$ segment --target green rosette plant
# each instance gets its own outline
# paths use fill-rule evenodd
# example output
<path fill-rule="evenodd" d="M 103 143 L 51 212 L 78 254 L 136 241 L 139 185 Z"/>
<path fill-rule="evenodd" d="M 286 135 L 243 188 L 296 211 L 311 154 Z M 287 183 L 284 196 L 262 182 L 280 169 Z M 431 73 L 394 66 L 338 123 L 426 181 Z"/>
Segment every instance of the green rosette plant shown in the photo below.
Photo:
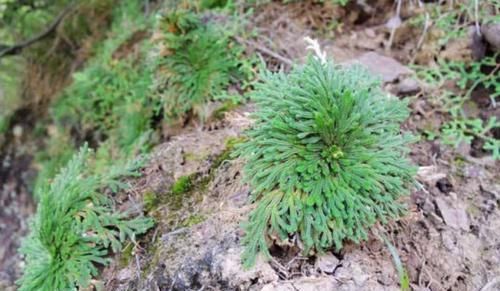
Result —
<path fill-rule="evenodd" d="M 414 139 L 410 134 L 401 134 L 400 125 L 410 115 L 406 102 L 390 96 L 381 90 L 379 81 L 359 66 L 344 68 L 310 58 L 305 65 L 294 67 L 289 74 L 265 72 L 252 94 L 258 110 L 253 114 L 254 124 L 246 133 L 246 141 L 240 145 L 235 153 L 245 160 L 244 174 L 252 189 L 251 199 L 257 204 L 244 227 L 246 234 L 242 241 L 246 248 L 243 254 L 244 263 L 248 267 L 254 263 L 257 253 L 261 252 L 270 257 L 268 247 L 270 238 L 285 240 L 296 237 L 305 253 L 324 250 L 333 247 L 340 249 L 344 240 L 359 242 L 366 239 L 368 230 L 378 222 L 385 223 L 402 215 L 406 207 L 399 197 L 409 193 L 415 171 L 407 156 L 409 151 L 408 144 Z"/>

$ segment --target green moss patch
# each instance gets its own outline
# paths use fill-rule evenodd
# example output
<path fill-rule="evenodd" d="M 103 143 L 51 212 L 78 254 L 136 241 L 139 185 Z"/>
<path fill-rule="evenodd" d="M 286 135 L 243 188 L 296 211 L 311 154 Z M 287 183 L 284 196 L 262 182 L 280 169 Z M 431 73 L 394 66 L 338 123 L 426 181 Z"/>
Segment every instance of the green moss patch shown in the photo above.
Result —
<path fill-rule="evenodd" d="M 150 212 L 153 210 L 161 203 L 160 200 L 156 194 L 157 193 L 152 192 L 148 192 L 144 194 L 143 197 L 144 208 L 146 212 Z"/>
<path fill-rule="evenodd" d="M 181 226 L 184 227 L 190 227 L 194 225 L 198 224 L 204 221 L 207 218 L 204 216 L 199 214 L 195 214 L 188 217 L 188 218 L 183 221 L 182 220 Z"/>
<path fill-rule="evenodd" d="M 193 185 L 191 176 L 182 176 L 174 183 L 171 190 L 173 195 L 178 195 L 186 193 L 193 189 Z"/>

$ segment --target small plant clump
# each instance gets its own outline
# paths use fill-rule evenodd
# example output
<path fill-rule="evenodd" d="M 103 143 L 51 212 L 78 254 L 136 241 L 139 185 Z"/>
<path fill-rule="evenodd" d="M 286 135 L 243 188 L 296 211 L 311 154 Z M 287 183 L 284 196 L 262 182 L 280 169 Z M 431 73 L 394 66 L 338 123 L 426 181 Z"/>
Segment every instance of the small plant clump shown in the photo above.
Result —
<path fill-rule="evenodd" d="M 183 194 L 189 192 L 193 187 L 192 178 L 189 176 L 182 176 L 173 184 L 172 189 L 172 194 L 177 195 Z"/>
<path fill-rule="evenodd" d="M 174 122 L 185 118 L 189 115 L 197 116 L 202 122 L 210 117 L 207 107 L 208 103 L 217 100 L 226 99 L 227 91 L 231 85 L 235 84 L 237 79 L 242 79 L 244 74 L 240 59 L 244 49 L 230 40 L 230 33 L 224 31 L 222 26 L 210 20 L 202 21 L 201 17 L 187 10 L 178 9 L 163 17 L 159 25 L 163 33 L 163 39 L 166 50 L 164 58 L 160 63 L 160 74 L 159 78 L 163 84 L 164 89 L 161 95 L 162 108 L 167 119 Z"/>
<path fill-rule="evenodd" d="M 56 125 L 62 128 L 71 126 L 76 129 L 77 133 L 83 136 L 90 135 L 94 141 L 115 140 L 120 148 L 126 151 L 150 128 L 150 121 L 152 117 L 151 102 L 148 98 L 149 94 L 149 88 L 152 83 L 151 68 L 144 64 L 133 65 L 133 59 L 115 60 L 108 56 L 110 48 L 103 47 L 98 59 L 82 71 L 74 74 L 74 82 L 54 105 L 52 111 Z"/>
<path fill-rule="evenodd" d="M 37 212 L 32 223 L 30 235 L 23 241 L 21 251 L 25 256 L 26 265 L 24 274 L 18 282 L 20 286 L 19 290 L 40 290 L 44 291 L 61 290 L 75 290 L 89 287 L 91 279 L 98 274 L 97 264 L 105 265 L 110 261 L 106 257 L 109 247 L 115 252 L 120 251 L 125 240 L 129 238 L 133 240 L 137 234 L 143 233 L 154 225 L 150 218 L 137 217 L 132 219 L 127 213 L 118 212 L 113 209 L 111 200 L 105 195 L 105 191 L 118 191 L 126 186 L 118 180 L 124 177 L 137 176 L 136 168 L 141 164 L 135 161 L 123 165 L 116 165 L 100 173 L 92 172 L 90 151 L 85 145 L 60 172 L 48 186 L 43 188 L 46 192 L 41 194 Z"/>
<path fill-rule="evenodd" d="M 443 143 L 458 148 L 460 144 L 472 145 L 475 140 L 481 141 L 483 151 L 490 154 L 494 160 L 500 160 L 500 140 L 494 136 L 494 131 L 500 129 L 500 121 L 494 116 L 483 118 L 467 115 L 465 108 L 467 103 L 471 101 L 474 90 L 481 88 L 488 90 L 490 106 L 494 108 L 498 106 L 496 100 L 500 95 L 500 65 L 496 62 L 500 54 L 483 58 L 482 60 L 470 63 L 455 61 L 438 61 L 438 66 L 432 67 L 416 66 L 418 76 L 427 83 L 435 87 L 435 93 L 431 95 L 435 106 L 448 115 L 449 121 L 444 123 L 440 128 L 431 128 L 425 131 L 427 138 L 432 140 L 439 134 Z M 451 80 L 455 81 L 458 90 L 450 90 L 445 84 Z M 483 72 L 488 67 L 492 70 L 488 73 Z"/>
<path fill-rule="evenodd" d="M 413 139 L 412 135 L 400 134 L 400 125 L 407 117 L 409 113 L 406 102 L 387 96 L 380 88 L 380 83 L 359 66 L 345 69 L 310 58 L 305 66 L 296 66 L 288 75 L 282 73 L 264 73 L 261 82 L 257 84 L 252 96 L 258 108 L 253 116 L 255 123 L 246 134 L 247 140 L 238 146 L 236 154 L 246 159 L 245 176 L 252 189 L 252 198 L 257 204 L 244 227 L 246 234 L 242 242 L 247 246 L 243 256 L 246 267 L 252 265 L 259 251 L 269 256 L 268 238 L 286 240 L 295 235 L 306 253 L 314 249 L 320 251 L 334 246 L 339 250 L 345 238 L 357 242 L 367 238 L 367 230 L 377 222 L 385 223 L 391 218 L 398 218 L 406 208 L 398 199 L 409 192 L 415 170 L 406 156 L 409 150 L 407 146 Z"/>

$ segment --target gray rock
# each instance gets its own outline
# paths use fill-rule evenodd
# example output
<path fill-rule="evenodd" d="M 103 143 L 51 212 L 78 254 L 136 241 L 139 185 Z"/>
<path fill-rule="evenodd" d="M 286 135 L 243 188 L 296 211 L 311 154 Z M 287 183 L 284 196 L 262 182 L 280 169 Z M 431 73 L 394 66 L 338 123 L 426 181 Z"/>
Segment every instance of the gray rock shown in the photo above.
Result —
<path fill-rule="evenodd" d="M 412 78 L 404 78 L 397 86 L 397 90 L 399 94 L 404 94 L 402 95 L 410 94 L 414 94 L 421 90 L 419 82 L 416 79 Z"/>
<path fill-rule="evenodd" d="M 316 269 L 320 270 L 320 271 L 325 273 L 332 274 L 340 262 L 338 258 L 334 256 L 331 252 L 328 252 L 318 257 L 315 264 Z"/>
<path fill-rule="evenodd" d="M 445 199 L 440 197 L 436 197 L 435 201 L 437 206 L 446 225 L 450 226 L 451 228 L 458 229 L 469 230 L 469 222 L 467 214 L 464 208 L 457 203 L 450 203 Z"/>
<path fill-rule="evenodd" d="M 413 74 L 413 71 L 408 68 L 392 58 L 384 56 L 374 52 L 368 52 L 355 59 L 344 62 L 342 65 L 349 66 L 356 64 L 360 64 L 366 68 L 372 73 L 382 78 L 384 83 L 391 83 L 404 78 L 402 77 L 408 76 Z"/>
<path fill-rule="evenodd" d="M 494 50 L 499 51 L 500 51 L 500 23 L 496 23 L 492 24 L 487 24 L 482 26 L 481 29 L 481 34 L 482 32 L 484 38 L 491 46 Z"/>

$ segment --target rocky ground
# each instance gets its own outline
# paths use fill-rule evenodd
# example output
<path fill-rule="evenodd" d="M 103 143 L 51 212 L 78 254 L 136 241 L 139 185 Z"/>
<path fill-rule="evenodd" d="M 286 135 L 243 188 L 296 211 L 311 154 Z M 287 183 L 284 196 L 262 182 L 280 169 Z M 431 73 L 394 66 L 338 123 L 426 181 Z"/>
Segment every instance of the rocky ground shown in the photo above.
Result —
<path fill-rule="evenodd" d="M 15 140 L 12 145 L 4 153 L 0 154 L 0 290 L 4 290 L 7 286 L 11 286 L 21 273 L 22 261 L 17 252 L 22 238 L 27 234 L 28 228 L 28 219 L 34 213 L 35 207 L 29 186 L 37 173 L 31 166 L 32 156 L 15 150 L 19 145 Z"/>
<path fill-rule="evenodd" d="M 387 246 L 373 235 L 369 241 L 360 245 L 348 244 L 341 253 L 327 253 L 309 257 L 302 256 L 291 248 L 275 246 L 273 250 L 274 259 L 268 262 L 261 260 L 252 270 L 243 270 L 240 264 L 241 247 L 239 241 L 243 234 L 239 226 L 253 206 L 247 203 L 249 189 L 241 180 L 241 160 L 228 159 L 226 144 L 238 136 L 249 123 L 248 114 L 249 108 L 227 114 L 223 128 L 210 131 L 191 130 L 156 148 L 149 166 L 144 169 L 144 175 L 129 194 L 134 196 L 133 202 L 154 195 L 156 203 L 150 210 L 158 222 L 156 229 L 119 257 L 112 266 L 105 271 L 104 279 L 108 290 L 399 290 L 399 279 Z M 457 162 L 456 157 L 446 148 L 431 142 L 419 142 L 413 146 L 412 158 L 419 167 L 418 185 L 408 200 L 409 212 L 405 218 L 386 227 L 386 234 L 396 247 L 410 278 L 411 286 L 414 290 L 479 290 L 500 275 L 500 259 L 498 230 L 500 226 L 498 165 L 487 159 L 470 159 Z M 193 188 L 180 198 L 172 198 L 171 188 L 174 182 L 184 176 L 193 177 Z"/>
<path fill-rule="evenodd" d="M 123 209 L 142 208 L 158 222 L 147 235 L 128 245 L 123 253 L 115 257 L 111 266 L 105 268 L 99 281 L 109 290 L 376 290 L 400 290 L 400 280 L 387 245 L 379 239 L 378 233 L 383 233 L 395 247 L 409 276 L 410 286 L 413 290 L 500 290 L 500 164 L 487 156 L 475 153 L 473 148 L 464 146 L 455 151 L 437 141 L 420 141 L 412 146 L 411 158 L 419 168 L 415 188 L 407 201 L 409 212 L 403 219 L 381 228 L 376 228 L 368 241 L 358 245 L 348 243 L 340 253 L 331 252 L 305 257 L 292 247 L 275 245 L 271 250 L 274 258 L 269 261 L 261 260 L 250 270 L 243 270 L 240 263 L 242 230 L 240 226 L 253 206 L 248 203 L 249 189 L 241 180 L 242 161 L 231 158 L 232 145 L 251 122 L 249 115 L 253 106 L 248 105 L 227 113 L 223 121 L 201 128 L 188 127 L 177 131 L 177 135 L 155 148 L 141 178 L 131 182 L 131 189 L 116 198 Z M 386 91 L 401 98 L 411 98 L 412 115 L 404 126 L 405 130 L 416 131 L 425 127 L 428 122 L 440 122 L 441 116 L 431 109 L 427 99 L 428 89 L 416 79 L 413 71 L 405 64 L 416 59 L 425 60 L 427 53 L 410 55 L 409 50 L 418 40 L 409 41 L 403 31 L 395 35 L 392 43 L 388 43 L 389 29 L 380 22 L 380 18 L 367 17 L 378 12 L 361 10 L 357 12 L 338 11 L 351 27 L 331 40 L 320 38 L 320 43 L 330 58 L 346 65 L 360 63 L 382 78 Z M 31 157 L 17 154 L 12 150 L 3 153 L 0 168 L 0 242 L 0 289 L 9 287 L 19 275 L 22 262 L 15 254 L 20 238 L 26 232 L 26 219 L 33 210 L 26 181 L 34 174 L 29 165 Z M 250 44 L 251 48 L 264 56 L 270 67 L 287 69 L 291 61 L 305 58 L 307 45 L 303 38 L 313 33 L 324 17 L 331 17 L 331 13 L 319 9 L 311 10 L 301 4 L 284 6 L 274 3 L 254 16 L 251 23 L 260 29 L 262 39 Z M 452 49 L 445 47 L 445 54 L 466 54 L 467 46 L 455 43 Z M 181 193 L 172 189 L 184 178 L 186 185 Z M 499 114 L 497 109 L 488 114 Z"/>

